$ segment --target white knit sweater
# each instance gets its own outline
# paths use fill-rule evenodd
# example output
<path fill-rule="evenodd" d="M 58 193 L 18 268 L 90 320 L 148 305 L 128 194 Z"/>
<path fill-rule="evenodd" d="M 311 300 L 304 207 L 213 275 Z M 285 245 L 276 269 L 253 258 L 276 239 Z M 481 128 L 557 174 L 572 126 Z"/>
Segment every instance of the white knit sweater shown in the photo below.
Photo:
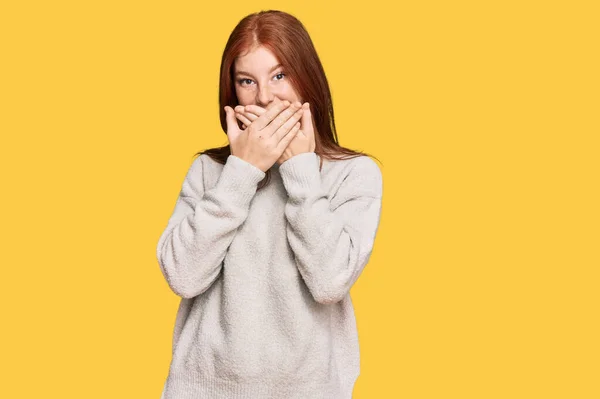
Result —
<path fill-rule="evenodd" d="M 338 161 L 323 160 L 323 168 L 319 171 L 319 156 L 313 152 L 299 154 L 271 168 L 271 182 L 259 191 L 256 184 L 265 176 L 265 172 L 231 154 L 224 166 L 203 154 L 194 160 L 185 178 L 172 215 L 158 241 L 157 256 L 161 270 L 171 290 L 181 298 L 174 329 L 172 358 L 163 394 L 165 399 L 246 399 L 350 399 L 354 384 L 360 372 L 359 347 L 354 311 L 349 292 L 370 258 L 379 223 L 382 199 L 382 176 L 378 165 L 367 156 Z"/>

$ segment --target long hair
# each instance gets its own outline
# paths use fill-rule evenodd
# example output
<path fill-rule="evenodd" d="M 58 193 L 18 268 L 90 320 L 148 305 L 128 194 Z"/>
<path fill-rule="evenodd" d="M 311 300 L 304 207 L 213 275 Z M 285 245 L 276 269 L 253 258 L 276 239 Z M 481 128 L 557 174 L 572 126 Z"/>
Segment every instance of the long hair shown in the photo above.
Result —
<path fill-rule="evenodd" d="M 324 70 L 308 32 L 297 18 L 285 12 L 276 10 L 267 10 L 248 15 L 239 22 L 230 35 L 223 52 L 220 69 L 219 104 L 221 128 L 227 133 L 226 113 L 223 108 L 227 105 L 233 108 L 239 104 L 234 85 L 233 66 L 237 57 L 258 46 L 263 46 L 272 52 L 286 71 L 286 77 L 304 102 L 309 102 L 315 126 L 315 152 L 320 158 L 320 168 L 322 168 L 323 158 L 331 160 L 347 159 L 369 154 L 339 146 L 335 124 L 333 104 L 330 89 Z M 231 153 L 230 144 L 222 147 L 211 148 L 197 153 L 195 155 L 206 154 L 219 163 L 224 164 Z M 270 179 L 270 170 L 266 170 L 266 177 L 259 183 L 257 189 L 264 187 Z"/>

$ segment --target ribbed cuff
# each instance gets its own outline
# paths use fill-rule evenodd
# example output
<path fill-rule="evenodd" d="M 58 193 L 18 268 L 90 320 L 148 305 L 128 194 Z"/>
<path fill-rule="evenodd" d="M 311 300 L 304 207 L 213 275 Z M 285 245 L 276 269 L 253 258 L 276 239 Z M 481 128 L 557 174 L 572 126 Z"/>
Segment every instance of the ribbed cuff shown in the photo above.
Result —
<path fill-rule="evenodd" d="M 326 381 L 285 379 L 274 381 L 267 376 L 252 382 L 245 382 L 191 374 L 192 373 L 174 374 L 169 377 L 165 387 L 165 399 L 194 399 L 198 398 L 221 399 L 292 398 L 296 399 L 331 398 L 348 399 L 352 396 L 345 392 L 350 392 L 354 382 L 350 381 L 347 387 L 342 387 L 340 379 L 332 378 Z"/>
<path fill-rule="evenodd" d="M 303 198 L 317 192 L 321 186 L 321 176 L 319 168 L 319 159 L 316 153 L 312 152 L 306 152 L 294 156 L 281 164 L 279 168 L 279 172 L 282 178 L 285 187 L 290 197 Z"/>
<path fill-rule="evenodd" d="M 234 155 L 229 155 L 216 184 L 217 189 L 227 193 L 228 197 L 236 204 L 240 206 L 247 206 L 256 193 L 257 189 L 257 184 L 266 176 L 265 172 L 248 162 Z"/>

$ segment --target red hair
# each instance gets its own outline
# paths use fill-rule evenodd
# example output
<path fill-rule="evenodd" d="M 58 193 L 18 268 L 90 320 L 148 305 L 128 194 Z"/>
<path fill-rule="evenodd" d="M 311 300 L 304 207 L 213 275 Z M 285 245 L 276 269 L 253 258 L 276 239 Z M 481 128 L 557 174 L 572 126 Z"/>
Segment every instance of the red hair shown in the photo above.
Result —
<path fill-rule="evenodd" d="M 248 15 L 239 22 L 230 35 L 225 47 L 221 62 L 220 75 L 219 106 L 221 127 L 226 134 L 227 130 L 226 115 L 224 109 L 226 105 L 233 108 L 239 104 L 234 86 L 233 67 L 236 58 L 258 46 L 263 46 L 272 52 L 286 71 L 286 76 L 302 100 L 310 103 L 311 111 L 315 126 L 315 152 L 320 156 L 322 165 L 323 158 L 331 160 L 352 158 L 368 154 L 343 147 L 339 145 L 335 126 L 333 105 L 329 85 L 324 70 L 308 32 L 300 21 L 290 14 L 276 10 L 267 10 Z M 209 149 L 196 153 L 195 155 L 205 154 L 223 165 L 231 153 L 229 144 L 225 146 Z M 270 177 L 270 170 L 267 170 L 265 178 L 258 184 L 258 189 L 267 184 Z"/>

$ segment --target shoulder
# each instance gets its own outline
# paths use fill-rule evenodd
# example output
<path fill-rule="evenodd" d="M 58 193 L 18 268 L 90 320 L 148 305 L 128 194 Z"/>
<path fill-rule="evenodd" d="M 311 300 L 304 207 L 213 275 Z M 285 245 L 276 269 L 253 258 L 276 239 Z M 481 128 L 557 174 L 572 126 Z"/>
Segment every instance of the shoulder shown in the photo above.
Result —
<path fill-rule="evenodd" d="M 335 173 L 342 180 L 341 189 L 354 192 L 358 195 L 373 197 L 381 197 L 383 188 L 382 175 L 381 169 L 377 162 L 367 155 L 363 155 L 353 158 L 338 160 L 326 160 L 329 170 Z"/>
<path fill-rule="evenodd" d="M 201 196 L 204 190 L 207 175 L 211 173 L 211 169 L 215 167 L 216 161 L 213 161 L 207 154 L 200 154 L 194 158 L 187 171 L 185 179 L 183 183 L 182 191 L 182 195 L 187 196 Z"/>
<path fill-rule="evenodd" d="M 210 156 L 206 154 L 198 154 L 192 162 L 188 170 L 184 184 L 188 185 L 188 190 L 185 192 L 192 192 L 196 195 L 200 195 L 207 189 L 214 186 L 220 177 L 225 165 L 214 159 Z"/>
<path fill-rule="evenodd" d="M 368 156 L 363 155 L 358 157 L 351 159 L 352 173 L 357 174 L 366 175 L 372 177 L 377 177 L 381 178 L 381 171 L 379 166 L 372 158 Z"/>
<path fill-rule="evenodd" d="M 205 166 L 204 167 L 206 160 L 207 156 L 203 154 L 195 157 L 191 163 L 188 169 L 187 173 L 186 180 L 193 180 L 198 178 L 198 176 L 202 176 L 204 172 Z"/>
<path fill-rule="evenodd" d="M 206 154 L 200 154 L 193 160 L 189 168 L 188 175 L 193 176 L 200 174 L 209 175 L 213 173 L 222 169 L 224 165 L 218 162 Z"/>
<path fill-rule="evenodd" d="M 330 159 L 324 158 L 324 163 L 328 165 L 329 168 L 334 169 L 350 171 L 354 171 L 354 173 L 364 173 L 381 174 L 380 168 L 378 164 L 369 156 L 365 155 L 360 155 L 351 158 L 341 159 Z"/>

